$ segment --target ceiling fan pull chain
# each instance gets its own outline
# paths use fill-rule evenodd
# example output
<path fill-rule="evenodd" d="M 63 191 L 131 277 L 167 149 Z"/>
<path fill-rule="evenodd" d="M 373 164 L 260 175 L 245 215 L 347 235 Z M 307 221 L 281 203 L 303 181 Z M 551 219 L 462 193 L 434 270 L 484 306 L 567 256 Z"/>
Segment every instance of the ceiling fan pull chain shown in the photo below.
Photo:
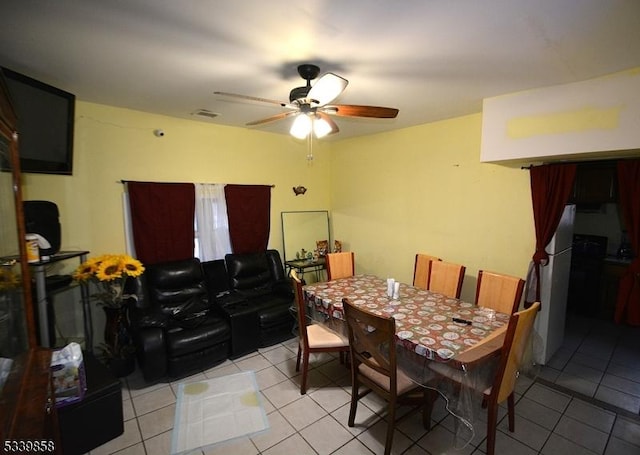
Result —
<path fill-rule="evenodd" d="M 308 134 L 307 139 L 308 137 L 308 148 L 307 161 L 308 161 L 310 165 L 314 158 L 313 155 L 313 148 L 312 143 L 313 145 L 313 134 Z"/>

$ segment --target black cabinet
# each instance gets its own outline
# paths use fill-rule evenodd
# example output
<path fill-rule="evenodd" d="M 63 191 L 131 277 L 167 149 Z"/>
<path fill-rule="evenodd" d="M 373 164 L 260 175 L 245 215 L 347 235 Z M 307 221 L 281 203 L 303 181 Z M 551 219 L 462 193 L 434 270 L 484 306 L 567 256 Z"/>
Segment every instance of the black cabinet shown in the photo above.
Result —
<path fill-rule="evenodd" d="M 579 164 L 577 168 L 574 190 L 572 195 L 570 201 L 577 204 L 600 204 L 617 202 L 617 171 L 615 163 L 611 162 L 593 163 Z"/>
<path fill-rule="evenodd" d="M 60 431 L 61 446 L 65 455 L 79 455 L 87 453 L 99 446 L 123 434 L 124 428 L 122 390 L 122 384 L 94 355 L 88 352 L 83 352 L 83 359 L 86 378 L 86 391 L 82 400 L 62 407 L 57 411 Z"/>

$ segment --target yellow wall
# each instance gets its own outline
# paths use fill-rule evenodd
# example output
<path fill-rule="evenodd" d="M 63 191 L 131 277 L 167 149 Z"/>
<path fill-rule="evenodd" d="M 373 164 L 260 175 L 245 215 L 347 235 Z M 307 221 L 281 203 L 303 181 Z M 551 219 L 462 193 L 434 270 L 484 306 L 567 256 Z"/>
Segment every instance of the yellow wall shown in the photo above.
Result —
<path fill-rule="evenodd" d="M 70 176 L 24 174 L 23 181 L 24 199 L 43 199 L 55 201 L 60 207 L 64 249 L 88 249 L 93 254 L 125 251 L 120 180 L 260 184 L 273 184 L 270 246 L 282 251 L 280 211 L 330 209 L 332 237 L 343 241 L 345 249 L 356 251 L 356 271 L 394 277 L 405 282 L 411 282 L 414 256 L 419 250 L 468 266 L 462 296 L 472 300 L 477 270 L 483 268 L 524 276 L 534 247 L 534 238 L 528 173 L 517 167 L 480 163 L 481 114 L 477 114 L 382 134 L 322 143 L 314 147 L 315 160 L 310 166 L 306 160 L 306 145 L 287 136 L 167 117 L 78 101 L 76 112 L 74 175 Z M 291 187 L 303 185 L 309 189 L 304 196 L 295 196 Z M 165 131 L 165 136 L 158 139 L 152 132 L 159 127 Z"/>
<path fill-rule="evenodd" d="M 89 249 L 92 255 L 113 252 L 124 252 L 125 246 L 123 229 L 121 180 L 210 183 L 273 184 L 270 246 L 282 251 L 280 211 L 329 209 L 329 157 L 325 144 L 314 146 L 315 159 L 310 165 L 306 159 L 306 143 L 286 136 L 247 129 L 220 126 L 202 122 L 179 119 L 77 101 L 74 150 L 73 176 L 23 174 L 24 199 L 43 199 L 57 202 L 61 213 L 62 249 Z M 291 187 L 303 185 L 309 189 L 304 196 L 295 196 Z M 152 131 L 162 128 L 166 135 L 160 139 Z"/>
<path fill-rule="evenodd" d="M 516 167 L 480 163 L 481 113 L 468 116 L 376 135 L 339 141 L 331 150 L 331 196 L 333 237 L 343 241 L 343 245 L 356 253 L 356 272 L 392 277 L 403 282 L 412 282 L 414 256 L 418 252 L 432 254 L 467 267 L 462 297 L 473 301 L 477 272 L 482 268 L 524 277 L 535 245 L 528 172 Z"/>

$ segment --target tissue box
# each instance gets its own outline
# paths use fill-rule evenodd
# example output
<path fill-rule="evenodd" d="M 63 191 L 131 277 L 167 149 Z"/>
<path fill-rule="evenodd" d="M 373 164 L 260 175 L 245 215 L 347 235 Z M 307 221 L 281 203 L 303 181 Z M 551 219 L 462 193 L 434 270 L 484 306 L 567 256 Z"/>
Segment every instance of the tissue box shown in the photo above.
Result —
<path fill-rule="evenodd" d="M 52 357 L 51 364 L 54 392 L 56 400 L 56 407 L 59 408 L 82 400 L 86 391 L 86 377 L 81 348 L 77 343 L 71 343 L 64 348 L 53 352 Z"/>

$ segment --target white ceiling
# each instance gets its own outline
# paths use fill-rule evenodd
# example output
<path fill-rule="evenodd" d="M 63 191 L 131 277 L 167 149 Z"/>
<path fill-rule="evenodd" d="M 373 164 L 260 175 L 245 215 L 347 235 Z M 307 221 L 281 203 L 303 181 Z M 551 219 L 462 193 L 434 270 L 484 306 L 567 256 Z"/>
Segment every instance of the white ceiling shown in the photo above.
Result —
<path fill-rule="evenodd" d="M 640 66 L 640 0 L 631 0 L 180 0 L 18 0 L 1 2 L 0 64 L 75 94 L 80 100 L 235 126 L 282 112 L 277 105 L 235 100 L 213 95 L 216 90 L 287 101 L 290 89 L 304 84 L 295 71 L 299 63 L 312 63 L 347 78 L 350 84 L 336 103 L 396 107 L 400 112 L 394 120 L 335 118 L 341 130 L 336 139 L 374 133 L 480 112 L 483 98 L 529 89 L 584 80 Z M 286 134 L 292 119 L 253 128 Z M 201 108 L 220 114 L 212 121 L 191 115 Z"/>

